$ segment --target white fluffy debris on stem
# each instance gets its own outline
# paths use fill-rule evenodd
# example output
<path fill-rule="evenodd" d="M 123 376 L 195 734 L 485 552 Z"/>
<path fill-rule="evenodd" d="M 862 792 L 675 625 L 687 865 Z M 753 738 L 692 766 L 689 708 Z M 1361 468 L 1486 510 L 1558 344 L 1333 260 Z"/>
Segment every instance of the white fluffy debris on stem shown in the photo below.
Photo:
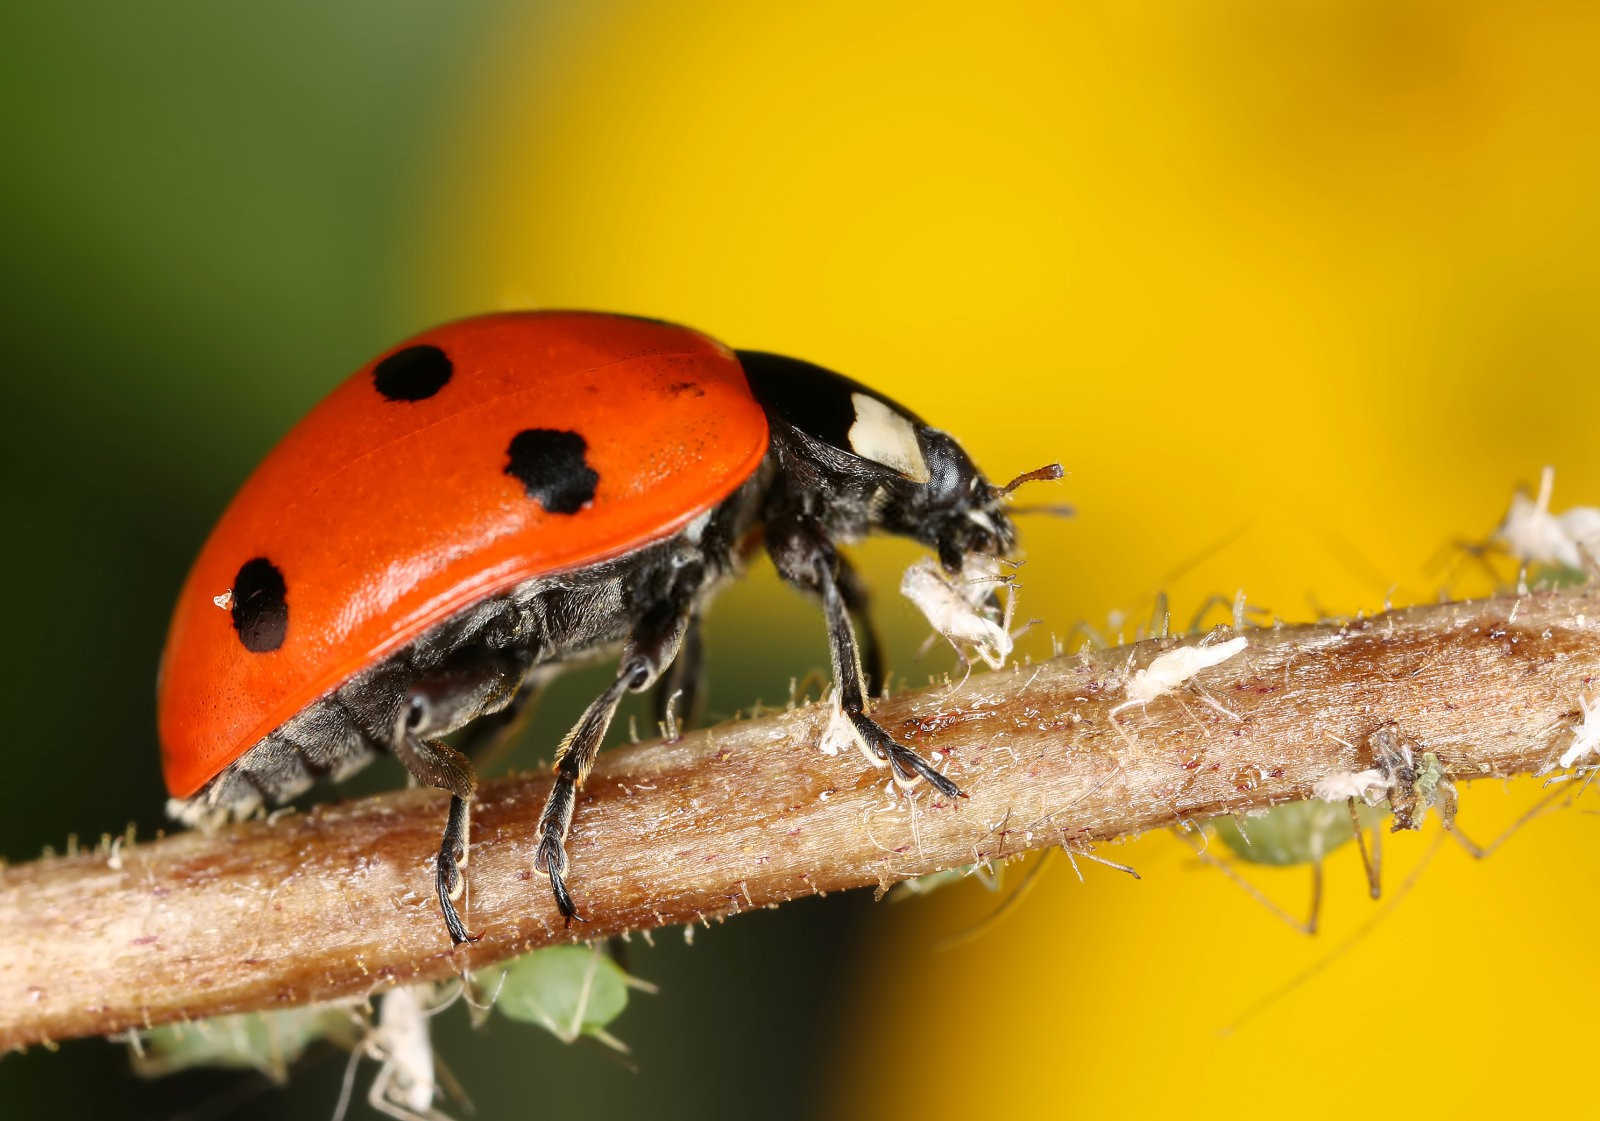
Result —
<path fill-rule="evenodd" d="M 1568 768 L 1600 752 L 1600 699 L 1591 705 L 1585 698 L 1579 698 L 1579 705 L 1583 720 L 1574 730 L 1574 739 L 1558 761 L 1561 768 Z"/>
<path fill-rule="evenodd" d="M 932 558 L 923 558 L 906 569 L 900 585 L 901 594 L 918 607 L 934 630 L 948 640 L 966 662 L 975 657 L 996 670 L 1003 667 L 1015 644 L 1009 629 L 1015 602 L 1014 584 L 1000 570 L 999 558 L 974 554 L 967 557 L 960 573 L 952 578 Z M 1008 590 L 1003 617 L 995 620 L 989 600 L 1002 586 Z"/>
<path fill-rule="evenodd" d="M 1368 769 L 1358 772 L 1344 771 L 1336 772 L 1318 780 L 1313 787 L 1313 796 L 1319 800 L 1336 803 L 1358 798 L 1370 805 L 1376 803 L 1393 785 L 1393 778 L 1381 769 Z"/>
<path fill-rule="evenodd" d="M 1554 480 L 1554 468 L 1547 466 L 1542 470 L 1539 493 L 1533 499 L 1520 492 L 1514 495 L 1507 513 L 1494 535 L 1520 562 L 1553 565 L 1575 569 L 1584 567 L 1584 553 L 1600 562 L 1600 507 L 1573 507 L 1559 516 L 1549 512 Z"/>
<path fill-rule="evenodd" d="M 1150 702 L 1170 692 L 1202 672 L 1234 657 L 1247 647 L 1248 641 L 1243 635 L 1209 646 L 1201 645 L 1180 647 L 1157 656 L 1145 668 L 1138 671 L 1127 681 L 1125 688 L 1126 701 L 1118 708 Z"/>
<path fill-rule="evenodd" d="M 879 756 L 861 736 L 843 710 L 839 690 L 834 689 L 829 699 L 830 715 L 817 745 L 824 754 L 836 757 L 842 749 L 854 746 L 873 767 L 881 769 L 888 765 L 887 760 Z"/>
<path fill-rule="evenodd" d="M 855 744 L 855 735 L 848 719 L 844 714 L 840 704 L 838 691 L 834 690 L 829 700 L 830 710 L 829 719 L 823 730 L 818 746 L 823 753 L 832 756 L 837 756 L 841 749 Z"/>

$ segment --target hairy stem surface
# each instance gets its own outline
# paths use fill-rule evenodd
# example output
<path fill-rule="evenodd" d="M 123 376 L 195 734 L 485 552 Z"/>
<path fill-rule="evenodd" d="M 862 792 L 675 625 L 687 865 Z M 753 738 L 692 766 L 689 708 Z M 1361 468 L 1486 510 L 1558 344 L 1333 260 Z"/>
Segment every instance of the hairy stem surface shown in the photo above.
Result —
<path fill-rule="evenodd" d="M 680 740 L 616 750 L 602 757 L 581 799 L 570 838 L 571 880 L 583 922 L 564 929 L 544 878 L 533 871 L 537 819 L 550 779 L 529 774 L 486 783 L 474 812 L 465 919 L 480 941 L 453 951 L 433 899 L 431 862 L 447 796 L 432 790 L 405 791 L 227 828 L 13 866 L 0 871 L 0 1049 L 169 1021 L 349 996 L 398 982 L 440 978 L 554 942 L 709 919 L 820 892 L 872 885 L 1057 844 L 1078 849 L 1177 822 L 1306 798 L 1319 778 L 1372 765 L 1366 736 L 1390 720 L 1438 755 L 1457 780 L 1540 771 L 1570 742 L 1581 698 L 1600 694 L 1600 592 L 1583 588 L 1403 609 L 1356 621 L 1246 631 L 1249 647 L 1170 694 L 1117 712 L 1129 674 L 1192 636 L 1061 657 L 879 702 L 875 714 L 902 741 L 932 755 L 970 797 L 948 800 L 921 786 L 910 802 L 885 794 L 885 776 L 855 755 L 826 756 L 815 749 L 830 713 L 823 705 L 717 727 Z"/>

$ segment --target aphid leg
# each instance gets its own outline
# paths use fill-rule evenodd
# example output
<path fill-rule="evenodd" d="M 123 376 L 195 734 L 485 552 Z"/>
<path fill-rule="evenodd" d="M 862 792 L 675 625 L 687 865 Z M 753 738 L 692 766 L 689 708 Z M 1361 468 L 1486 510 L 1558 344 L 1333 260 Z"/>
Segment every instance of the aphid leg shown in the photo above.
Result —
<path fill-rule="evenodd" d="M 844 556 L 836 556 L 838 582 L 840 595 L 853 621 L 860 640 L 860 655 L 866 696 L 873 697 L 881 695 L 886 683 L 884 659 L 878 633 L 871 616 L 868 588 L 855 569 Z"/>
<path fill-rule="evenodd" d="M 571 826 L 577 793 L 589 774 L 620 701 L 627 692 L 642 692 L 649 689 L 678 655 L 692 620 L 696 596 L 704 580 L 703 569 L 696 564 L 681 569 L 674 587 L 662 607 L 641 619 L 624 647 L 619 672 L 612 684 L 592 703 L 558 747 L 555 758 L 556 780 L 539 819 L 540 842 L 535 860 L 535 869 L 547 873 L 557 905 L 568 926 L 578 914 L 565 883 L 569 863 L 564 845 Z"/>
<path fill-rule="evenodd" d="M 1454 798 L 1450 805 L 1450 816 L 1446 817 L 1442 806 L 1441 817 L 1447 829 L 1464 850 L 1476 859 L 1484 859 L 1488 857 L 1523 827 L 1538 817 L 1555 808 L 1555 804 L 1560 795 L 1566 792 L 1562 786 L 1555 786 L 1543 795 L 1500 834 L 1487 844 L 1479 845 L 1462 832 L 1454 820 Z"/>
<path fill-rule="evenodd" d="M 1229 861 L 1222 860 L 1210 854 L 1203 841 L 1195 841 L 1191 836 L 1190 843 L 1194 846 L 1197 859 L 1220 872 L 1264 908 L 1291 928 L 1307 936 L 1314 936 L 1318 932 L 1323 892 L 1323 866 L 1320 860 L 1310 862 L 1311 882 L 1310 899 L 1306 916 L 1303 920 L 1296 918 L 1235 869 Z"/>
<path fill-rule="evenodd" d="M 1355 839 L 1362 861 L 1368 884 L 1370 898 L 1377 900 L 1381 895 L 1381 834 L 1374 828 L 1370 853 L 1366 838 L 1366 833 L 1359 815 L 1356 800 L 1352 798 L 1347 800 L 1347 804 Z"/>
<path fill-rule="evenodd" d="M 657 726 L 666 730 L 663 734 L 672 739 L 698 722 L 703 700 L 702 685 L 704 678 L 704 648 L 699 617 L 697 613 L 689 620 L 679 653 L 662 673 L 652 696 L 653 717 Z"/>

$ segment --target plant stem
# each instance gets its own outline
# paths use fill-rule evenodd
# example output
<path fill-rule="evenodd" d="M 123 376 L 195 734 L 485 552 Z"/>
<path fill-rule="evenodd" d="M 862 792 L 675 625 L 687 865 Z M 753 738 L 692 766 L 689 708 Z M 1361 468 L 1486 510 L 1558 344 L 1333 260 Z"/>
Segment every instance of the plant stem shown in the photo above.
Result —
<path fill-rule="evenodd" d="M 1176 823 L 1308 797 L 1319 777 L 1372 765 L 1365 738 L 1389 720 L 1437 754 L 1456 779 L 1535 772 L 1550 765 L 1569 741 L 1581 698 L 1600 693 L 1600 590 L 1582 588 L 1404 609 L 1354 621 L 1247 630 L 1248 648 L 1165 697 L 1115 713 L 1129 672 L 1193 636 L 1067 656 L 897 696 L 874 709 L 891 734 L 937 758 L 970 797 L 951 801 L 920 787 L 911 802 L 885 794 L 885 775 L 855 755 L 827 756 L 815 750 L 829 711 L 818 705 L 712 728 L 675 743 L 617 749 L 601 759 L 582 797 L 569 841 L 571 880 L 584 921 L 565 929 L 533 864 L 536 821 L 550 780 L 528 774 L 486 783 L 474 812 L 466 920 L 480 941 L 453 951 L 438 914 L 431 871 L 446 795 L 415 789 L 148 843 L 37 861 L 0 870 L 0 1048 L 359 994 L 398 982 L 440 978 L 551 943 L 716 918 L 814 893 L 873 885 L 1058 844 L 1074 849 Z"/>

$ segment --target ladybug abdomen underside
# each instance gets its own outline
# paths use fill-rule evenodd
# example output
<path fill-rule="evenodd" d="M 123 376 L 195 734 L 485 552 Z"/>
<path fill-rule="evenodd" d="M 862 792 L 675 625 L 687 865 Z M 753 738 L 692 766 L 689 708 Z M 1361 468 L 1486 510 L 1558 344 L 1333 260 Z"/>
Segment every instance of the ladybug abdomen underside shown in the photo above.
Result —
<path fill-rule="evenodd" d="M 308 774 L 335 772 L 372 751 L 346 698 L 351 683 L 394 671 L 397 653 L 425 661 L 432 628 L 478 614 L 504 625 L 494 604 L 526 605 L 549 592 L 542 578 L 575 574 L 670 538 L 753 476 L 767 448 L 767 424 L 731 351 L 688 329 L 626 317 L 580 313 L 521 313 L 480 317 L 428 331 L 356 373 L 297 425 L 249 479 L 214 530 L 182 589 L 164 654 L 158 708 L 169 792 L 185 798 L 246 753 L 279 739 L 300 749 L 294 764 Z"/>
<path fill-rule="evenodd" d="M 687 560 L 706 564 L 712 577 L 703 595 L 707 598 L 733 574 L 735 560 L 725 543 L 739 532 L 751 509 L 752 484 L 720 506 L 715 516 L 666 541 L 572 574 L 528 580 L 505 594 L 487 598 L 428 630 L 416 640 L 311 703 L 259 741 L 174 808 L 175 815 L 192 826 L 223 816 L 242 816 L 260 806 L 278 804 L 300 795 L 319 778 L 343 779 L 388 750 L 387 735 L 413 684 L 450 661 L 484 651 L 517 667 L 526 681 L 549 675 L 619 644 L 656 600 L 675 566 Z M 486 709 L 463 716 L 473 720 L 494 711 Z"/>

